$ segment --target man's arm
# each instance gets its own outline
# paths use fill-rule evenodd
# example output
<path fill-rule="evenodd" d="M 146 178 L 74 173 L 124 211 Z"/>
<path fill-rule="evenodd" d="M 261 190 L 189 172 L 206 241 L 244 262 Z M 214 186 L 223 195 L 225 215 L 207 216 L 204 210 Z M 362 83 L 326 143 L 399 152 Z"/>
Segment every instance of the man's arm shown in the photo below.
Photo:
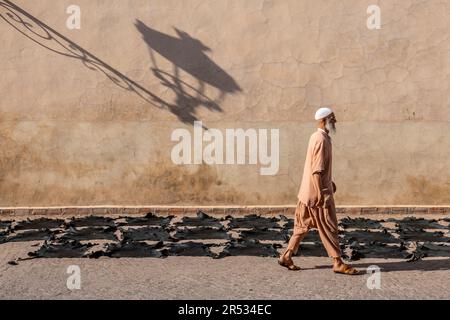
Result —
<path fill-rule="evenodd" d="M 322 206 L 323 204 L 324 197 L 323 193 L 321 177 L 321 172 L 317 172 L 313 174 L 313 181 L 315 186 L 319 192 L 318 193 L 318 200 L 316 204 L 316 206 Z"/>
<path fill-rule="evenodd" d="M 313 174 L 313 180 L 314 184 L 319 191 L 318 194 L 318 200 L 316 204 L 316 206 L 321 207 L 328 207 L 331 196 L 330 192 L 327 188 L 325 189 L 323 188 L 322 179 L 322 172 L 317 172 Z M 334 181 L 333 183 L 333 188 L 335 188 Z"/>

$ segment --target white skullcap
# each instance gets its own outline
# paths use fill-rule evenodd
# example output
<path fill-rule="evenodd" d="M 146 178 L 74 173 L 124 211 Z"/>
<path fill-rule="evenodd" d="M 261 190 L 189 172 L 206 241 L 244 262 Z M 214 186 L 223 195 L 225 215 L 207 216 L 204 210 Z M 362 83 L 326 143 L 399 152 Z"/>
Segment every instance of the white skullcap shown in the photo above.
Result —
<path fill-rule="evenodd" d="M 322 108 L 318 109 L 315 115 L 315 120 L 320 120 L 327 117 L 328 116 L 334 112 L 329 108 L 323 107 L 325 108 Z"/>

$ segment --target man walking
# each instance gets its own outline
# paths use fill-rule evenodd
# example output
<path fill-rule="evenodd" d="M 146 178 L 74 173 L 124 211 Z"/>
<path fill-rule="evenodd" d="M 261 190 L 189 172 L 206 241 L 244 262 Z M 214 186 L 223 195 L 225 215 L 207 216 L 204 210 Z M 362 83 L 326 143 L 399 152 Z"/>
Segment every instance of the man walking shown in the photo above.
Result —
<path fill-rule="evenodd" d="M 306 235 L 310 229 L 318 229 L 321 240 L 328 254 L 333 260 L 333 272 L 352 275 L 359 274 L 356 269 L 344 263 L 341 258 L 341 254 L 338 236 L 338 225 L 333 194 L 336 192 L 336 186 L 332 180 L 332 146 L 331 139 L 329 135 L 330 131 L 335 133 L 336 129 L 335 124 L 337 121 L 333 111 L 329 108 L 320 108 L 315 115 L 317 122 L 318 130 L 312 134 L 309 142 L 301 185 L 298 197 L 298 202 L 295 214 L 294 227 L 294 231 L 286 250 L 278 259 L 278 264 L 291 270 L 300 270 L 300 268 L 293 263 L 292 256 L 297 254 L 300 243 Z"/>

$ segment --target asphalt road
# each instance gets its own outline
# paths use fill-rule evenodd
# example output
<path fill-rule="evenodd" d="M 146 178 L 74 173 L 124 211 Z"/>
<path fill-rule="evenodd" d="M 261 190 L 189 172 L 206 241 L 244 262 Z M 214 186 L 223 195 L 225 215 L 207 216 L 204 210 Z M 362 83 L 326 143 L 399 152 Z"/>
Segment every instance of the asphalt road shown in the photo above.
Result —
<path fill-rule="evenodd" d="M 362 275 L 354 276 L 336 275 L 332 273 L 330 259 L 318 257 L 296 257 L 295 261 L 304 269 L 298 272 L 289 271 L 277 265 L 275 258 L 246 257 L 229 257 L 217 260 L 206 257 L 169 257 L 165 259 L 149 258 L 140 258 L 60 259 L 38 259 L 23 261 L 14 266 L 6 263 L 20 256 L 25 257 L 30 250 L 32 243 L 5 243 L 0 246 L 0 299 L 7 299 L 404 299 L 450 299 L 450 258 L 428 258 L 413 263 L 391 259 L 365 259 L 352 263 L 363 271 Z M 370 275 L 365 271 L 369 265 L 377 265 L 381 270 L 381 274 L 372 275 L 369 288 L 367 284 Z M 76 289 L 78 284 L 73 274 L 67 273 L 69 267 L 74 265 L 79 269 L 80 289 Z M 380 282 L 374 281 L 378 275 Z"/>

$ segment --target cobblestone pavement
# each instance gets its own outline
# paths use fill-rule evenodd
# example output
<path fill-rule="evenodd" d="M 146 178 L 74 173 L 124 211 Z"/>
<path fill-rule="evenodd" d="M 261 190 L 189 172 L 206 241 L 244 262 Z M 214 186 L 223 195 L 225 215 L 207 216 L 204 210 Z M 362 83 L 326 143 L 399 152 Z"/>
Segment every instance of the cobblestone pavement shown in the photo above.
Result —
<path fill-rule="evenodd" d="M 450 258 L 426 258 L 420 261 L 409 263 L 402 260 L 386 259 L 363 259 L 352 263 L 363 270 L 371 265 L 378 265 L 381 269 L 381 288 L 370 290 L 367 286 L 368 273 L 357 276 L 334 275 L 330 268 L 330 259 L 321 257 L 296 257 L 295 261 L 305 269 L 299 272 L 291 272 L 277 265 L 275 258 L 246 257 L 228 257 L 218 260 L 207 257 L 169 257 L 165 259 L 149 258 L 58 259 L 38 259 L 20 262 L 14 266 L 7 263 L 19 256 L 25 256 L 30 251 L 32 243 L 6 243 L 0 246 L 0 299 L 183 299 L 401 299 L 450 299 Z M 81 290 L 71 290 L 67 289 L 67 268 L 71 265 L 79 265 L 81 272 Z"/>

